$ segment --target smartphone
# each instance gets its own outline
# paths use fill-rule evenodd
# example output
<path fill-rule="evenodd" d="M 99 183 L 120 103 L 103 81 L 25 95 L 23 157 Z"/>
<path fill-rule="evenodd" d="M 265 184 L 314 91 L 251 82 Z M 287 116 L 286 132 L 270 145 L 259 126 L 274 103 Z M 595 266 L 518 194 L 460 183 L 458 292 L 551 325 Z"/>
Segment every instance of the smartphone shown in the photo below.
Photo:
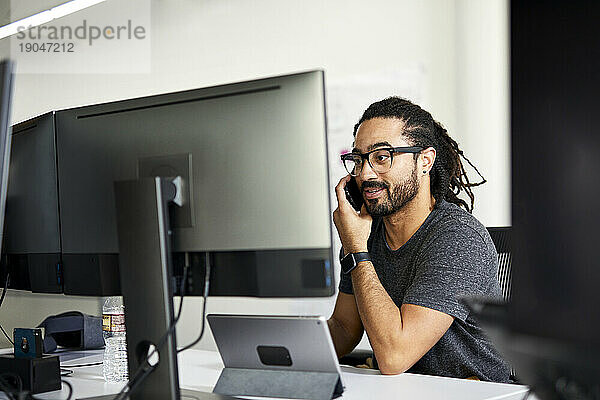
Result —
<path fill-rule="evenodd" d="M 348 182 L 344 188 L 347 199 L 354 209 L 358 212 L 361 210 L 364 200 L 361 192 L 354 177 L 352 177 Z"/>

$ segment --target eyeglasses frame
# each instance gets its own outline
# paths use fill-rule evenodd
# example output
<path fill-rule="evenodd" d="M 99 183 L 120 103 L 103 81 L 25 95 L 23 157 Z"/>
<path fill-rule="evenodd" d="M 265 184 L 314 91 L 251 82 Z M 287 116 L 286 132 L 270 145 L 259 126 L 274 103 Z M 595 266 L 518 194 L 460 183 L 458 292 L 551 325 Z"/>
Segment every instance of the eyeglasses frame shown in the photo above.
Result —
<path fill-rule="evenodd" d="M 386 150 L 390 152 L 391 159 L 390 162 L 390 170 L 393 165 L 394 153 L 411 153 L 415 154 L 419 153 L 425 149 L 423 147 L 415 146 L 406 146 L 404 147 L 380 147 L 372 150 L 365 153 L 347 153 L 340 156 L 342 162 L 345 167 L 345 160 L 350 159 L 351 156 L 360 156 L 362 160 L 361 169 L 356 175 L 352 175 L 349 171 L 350 176 L 357 176 L 361 173 L 364 166 L 364 161 L 366 160 L 371 168 L 375 171 L 373 167 L 369 158 L 370 154 L 377 151 Z"/>

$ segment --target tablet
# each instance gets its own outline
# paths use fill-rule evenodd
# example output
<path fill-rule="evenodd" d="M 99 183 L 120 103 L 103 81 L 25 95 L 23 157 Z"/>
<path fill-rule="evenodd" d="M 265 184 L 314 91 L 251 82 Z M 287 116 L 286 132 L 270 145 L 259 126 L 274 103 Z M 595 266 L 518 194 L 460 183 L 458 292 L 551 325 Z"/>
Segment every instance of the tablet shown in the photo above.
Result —
<path fill-rule="evenodd" d="M 207 318 L 216 343 L 226 368 L 237 368 L 337 373 L 341 377 L 340 368 L 326 320 L 323 316 L 259 316 L 237 315 L 209 314 Z"/>

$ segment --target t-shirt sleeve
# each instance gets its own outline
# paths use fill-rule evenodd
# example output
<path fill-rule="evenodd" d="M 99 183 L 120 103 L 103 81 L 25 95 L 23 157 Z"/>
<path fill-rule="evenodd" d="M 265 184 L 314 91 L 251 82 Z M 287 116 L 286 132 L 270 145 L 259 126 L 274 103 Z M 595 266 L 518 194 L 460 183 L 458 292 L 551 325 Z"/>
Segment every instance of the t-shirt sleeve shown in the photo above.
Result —
<path fill-rule="evenodd" d="M 496 259 L 496 255 L 479 233 L 467 227 L 441 231 L 434 239 L 425 244 L 418 255 L 414 279 L 406 292 L 403 300 L 403 304 L 413 304 L 437 310 L 464 321 L 468 315 L 469 311 L 460 301 L 461 297 L 483 295 L 489 287 L 492 279 L 497 279 L 494 275 Z"/>

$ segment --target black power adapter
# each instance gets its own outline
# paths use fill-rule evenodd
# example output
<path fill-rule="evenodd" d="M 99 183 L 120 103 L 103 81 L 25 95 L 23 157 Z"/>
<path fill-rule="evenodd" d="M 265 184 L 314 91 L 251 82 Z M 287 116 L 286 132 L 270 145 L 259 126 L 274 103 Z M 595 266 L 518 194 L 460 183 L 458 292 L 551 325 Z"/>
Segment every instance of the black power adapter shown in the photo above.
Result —
<path fill-rule="evenodd" d="M 61 389 L 60 362 L 58 356 L 42 355 L 41 329 L 32 329 L 18 328 L 14 330 L 14 354 L 0 355 L 0 374 L 6 383 L 15 389 L 21 387 L 22 389 L 34 394 Z"/>
<path fill-rule="evenodd" d="M 19 358 L 9 353 L 9 355 L 0 355 L 0 376 L 15 389 L 20 386 L 15 375 L 19 377 L 23 389 L 35 394 L 61 389 L 60 364 L 58 356 L 44 356 L 40 358 Z"/>

